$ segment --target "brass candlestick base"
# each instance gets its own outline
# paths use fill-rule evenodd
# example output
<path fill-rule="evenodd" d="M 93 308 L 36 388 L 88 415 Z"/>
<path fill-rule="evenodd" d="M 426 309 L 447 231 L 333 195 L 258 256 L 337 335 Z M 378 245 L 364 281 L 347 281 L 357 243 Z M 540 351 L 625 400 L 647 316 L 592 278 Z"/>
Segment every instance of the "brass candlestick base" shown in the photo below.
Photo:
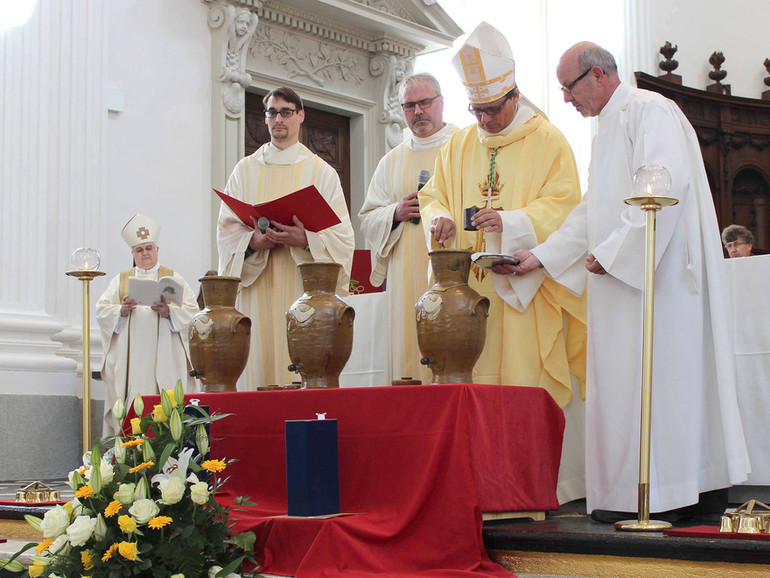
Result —
<path fill-rule="evenodd" d="M 646 213 L 645 270 L 642 369 L 641 422 L 638 512 L 638 520 L 619 521 L 615 525 L 616 530 L 633 531 L 660 531 L 671 527 L 671 523 L 649 519 L 649 484 L 651 421 L 651 388 L 652 382 L 654 297 L 656 212 L 664 207 L 678 204 L 678 199 L 665 196 L 643 195 L 624 199 L 627 204 L 637 206 Z"/>
<path fill-rule="evenodd" d="M 97 270 L 73 270 L 65 272 L 69 276 L 75 277 L 83 281 L 83 327 L 82 331 L 83 351 L 83 390 L 82 413 L 82 442 L 83 454 L 91 449 L 91 399 L 90 380 L 91 376 L 90 361 L 90 281 L 97 277 L 105 275 L 105 273 Z"/>

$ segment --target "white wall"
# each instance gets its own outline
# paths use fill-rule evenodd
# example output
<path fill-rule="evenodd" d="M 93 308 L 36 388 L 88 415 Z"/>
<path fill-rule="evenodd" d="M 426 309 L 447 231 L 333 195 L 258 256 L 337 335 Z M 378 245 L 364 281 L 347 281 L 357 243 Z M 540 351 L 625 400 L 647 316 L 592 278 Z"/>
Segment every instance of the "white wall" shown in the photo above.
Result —
<path fill-rule="evenodd" d="M 160 261 L 183 275 L 196 292 L 197 280 L 210 267 L 212 256 L 210 244 L 211 178 L 211 78 L 210 33 L 207 22 L 208 5 L 194 0 L 165 0 L 158 2 L 143 0 L 123 0 L 109 3 L 109 25 L 108 81 L 110 89 L 121 91 L 124 97 L 124 111 L 109 112 L 107 142 L 107 165 L 104 196 L 107 245 L 102 250 L 102 262 L 108 278 L 131 265 L 130 251 L 118 234 L 125 223 L 138 211 L 161 223 Z"/>
<path fill-rule="evenodd" d="M 649 21 L 648 44 L 650 53 L 656 63 L 663 58 L 658 54 L 659 47 L 668 41 L 678 46 L 679 50 L 674 57 L 681 64 L 674 72 L 683 76 L 683 85 L 700 89 L 713 82 L 708 77 L 708 72 L 714 70 L 708 62 L 709 56 L 715 51 L 722 51 L 727 59 L 721 67 L 729 73 L 723 82 L 732 86 L 732 95 L 753 98 L 761 98 L 761 92 L 769 88 L 763 84 L 763 79 L 768 75 L 763 66 L 764 59 L 770 58 L 770 36 L 767 31 L 770 20 L 770 0 L 745 0 L 729 2 L 694 0 L 646 0 Z M 643 71 L 658 76 L 659 70 L 656 64 L 652 70 Z"/>

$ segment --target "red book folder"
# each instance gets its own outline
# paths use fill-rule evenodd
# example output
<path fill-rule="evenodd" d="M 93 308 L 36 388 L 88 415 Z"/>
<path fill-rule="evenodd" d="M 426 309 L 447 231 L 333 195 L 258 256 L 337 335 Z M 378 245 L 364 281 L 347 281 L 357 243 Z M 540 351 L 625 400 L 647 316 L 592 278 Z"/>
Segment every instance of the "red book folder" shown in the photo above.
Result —
<path fill-rule="evenodd" d="M 293 225 L 292 216 L 296 215 L 307 231 L 318 232 L 342 222 L 314 185 L 304 188 L 273 200 L 253 205 L 240 200 L 214 189 L 213 190 L 232 211 L 249 227 L 253 227 L 252 215 L 256 220 L 263 216 L 271 221 L 286 225 Z"/>

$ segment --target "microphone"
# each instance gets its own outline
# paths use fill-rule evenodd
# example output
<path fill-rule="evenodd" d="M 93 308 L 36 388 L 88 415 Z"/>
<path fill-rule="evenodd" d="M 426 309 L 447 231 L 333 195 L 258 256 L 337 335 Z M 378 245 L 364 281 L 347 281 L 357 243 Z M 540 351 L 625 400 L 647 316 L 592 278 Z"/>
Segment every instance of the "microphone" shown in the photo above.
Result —
<path fill-rule="evenodd" d="M 418 172 L 417 187 L 418 193 L 425 185 L 429 181 L 430 177 L 430 173 L 427 169 L 423 169 Z M 420 217 L 414 217 L 410 219 L 410 223 L 416 224 L 420 224 Z"/>
<path fill-rule="evenodd" d="M 269 219 L 263 216 L 262 216 L 258 219 L 257 224 L 258 228 L 261 230 L 262 234 L 265 234 L 267 229 L 271 226 Z"/>

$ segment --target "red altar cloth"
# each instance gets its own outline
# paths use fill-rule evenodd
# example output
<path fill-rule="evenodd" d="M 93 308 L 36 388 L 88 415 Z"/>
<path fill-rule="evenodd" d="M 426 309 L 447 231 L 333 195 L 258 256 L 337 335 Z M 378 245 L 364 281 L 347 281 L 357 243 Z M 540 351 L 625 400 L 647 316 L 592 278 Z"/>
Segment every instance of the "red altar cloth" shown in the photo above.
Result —
<path fill-rule="evenodd" d="M 512 576 L 488 559 L 481 535 L 481 512 L 557 510 L 556 487 L 564 425 L 563 412 L 543 389 L 485 385 L 440 385 L 211 394 L 200 394 L 201 405 L 208 405 L 211 412 L 236 414 L 211 424 L 212 457 L 240 459 L 226 470 L 230 477 L 219 500 L 228 505 L 239 495 L 250 496 L 257 506 L 241 516 L 235 530 L 253 529 L 257 535 L 256 551 L 263 572 L 297 577 L 342 576 Z M 314 419 L 321 412 L 338 421 L 341 511 L 355 515 L 325 519 L 279 517 L 287 512 L 284 420 Z"/>

